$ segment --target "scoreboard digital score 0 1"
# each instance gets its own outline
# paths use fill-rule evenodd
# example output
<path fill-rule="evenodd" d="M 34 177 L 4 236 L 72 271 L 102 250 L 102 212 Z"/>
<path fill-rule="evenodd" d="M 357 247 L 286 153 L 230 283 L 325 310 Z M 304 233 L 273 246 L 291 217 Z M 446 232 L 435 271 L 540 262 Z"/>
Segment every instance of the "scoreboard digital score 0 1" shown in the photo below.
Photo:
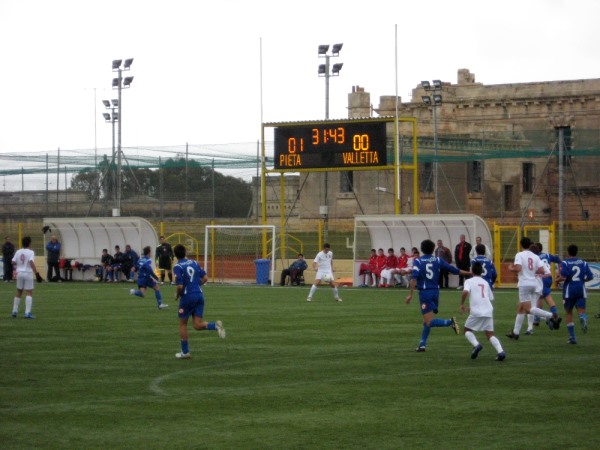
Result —
<path fill-rule="evenodd" d="M 274 132 L 274 168 L 282 170 L 321 168 L 345 168 L 379 166 L 387 165 L 386 136 L 386 122 L 361 122 L 351 123 L 330 122 L 326 123 L 307 124 L 275 127 Z"/>

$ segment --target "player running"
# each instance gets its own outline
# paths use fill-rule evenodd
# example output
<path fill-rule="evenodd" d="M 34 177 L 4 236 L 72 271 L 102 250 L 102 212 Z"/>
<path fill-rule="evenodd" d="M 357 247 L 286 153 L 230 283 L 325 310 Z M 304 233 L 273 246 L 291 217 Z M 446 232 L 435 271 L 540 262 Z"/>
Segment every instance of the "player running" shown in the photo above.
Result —
<path fill-rule="evenodd" d="M 186 259 L 186 250 L 183 245 L 179 244 L 174 247 L 174 253 L 178 261 L 174 268 L 177 289 L 175 301 L 179 300 L 179 306 L 178 311 L 181 348 L 181 352 L 176 353 L 176 358 L 181 359 L 186 359 L 191 358 L 188 341 L 188 320 L 191 315 L 193 318 L 193 328 L 198 331 L 202 330 L 217 331 L 220 338 L 225 339 L 226 333 L 221 321 L 211 322 L 207 322 L 203 320 L 203 312 L 205 301 L 201 286 L 207 282 L 207 274 L 197 262 L 193 260 Z"/>
<path fill-rule="evenodd" d="M 586 303 L 587 294 L 585 287 L 585 282 L 593 280 L 593 274 L 587 262 L 577 257 L 578 249 L 576 245 L 572 244 L 567 248 L 568 258 L 560 264 L 560 279 L 564 280 L 563 287 L 563 301 L 566 314 L 567 328 L 569 336 L 568 344 L 577 344 L 574 330 L 573 315 L 573 309 L 576 308 L 578 313 L 583 333 L 585 334 L 588 328 L 587 324 Z"/>
<path fill-rule="evenodd" d="M 494 336 L 493 307 L 492 302 L 494 298 L 492 290 L 487 280 L 482 277 L 483 267 L 480 262 L 474 261 L 472 265 L 473 278 L 466 279 L 462 293 L 460 310 L 464 313 L 466 309 L 464 305 L 466 299 L 469 298 L 469 310 L 470 314 L 467 319 L 464 326 L 466 339 L 470 342 L 473 347 L 471 354 L 471 359 L 476 359 L 483 347 L 478 341 L 473 332 L 474 331 L 484 331 L 487 338 L 497 352 L 496 361 L 503 361 L 506 355 L 498 338 Z"/>
<path fill-rule="evenodd" d="M 417 352 L 425 352 L 428 337 L 432 327 L 452 327 L 456 334 L 459 334 L 460 330 L 459 326 L 454 317 L 447 319 L 442 319 L 434 318 L 434 315 L 438 313 L 439 293 L 439 272 L 441 267 L 454 274 L 466 276 L 472 275 L 467 271 L 461 270 L 456 267 L 449 264 L 441 258 L 434 256 L 435 243 L 428 239 L 421 242 L 421 250 L 424 255 L 415 259 L 413 263 L 412 279 L 409 284 L 410 291 L 406 298 L 406 303 L 409 304 L 412 299 L 415 286 L 419 291 L 420 310 L 423 317 L 423 328 L 419 345 L 416 349 Z"/>
<path fill-rule="evenodd" d="M 136 263 L 135 269 L 138 274 L 138 290 L 131 289 L 129 294 L 138 296 L 144 298 L 147 287 L 152 288 L 155 292 L 155 296 L 157 303 L 158 309 L 161 310 L 169 306 L 162 302 L 162 295 L 158 283 L 158 278 L 152 269 L 151 250 L 150 245 L 143 248 L 143 255 Z"/>

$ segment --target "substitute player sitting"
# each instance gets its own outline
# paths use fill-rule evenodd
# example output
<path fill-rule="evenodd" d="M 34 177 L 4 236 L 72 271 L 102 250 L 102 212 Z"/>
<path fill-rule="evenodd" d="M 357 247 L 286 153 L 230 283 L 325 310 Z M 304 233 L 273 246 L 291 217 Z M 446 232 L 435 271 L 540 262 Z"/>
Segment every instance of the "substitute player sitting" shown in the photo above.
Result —
<path fill-rule="evenodd" d="M 131 289 L 129 294 L 138 296 L 144 298 L 147 287 L 152 288 L 155 292 L 155 296 L 159 310 L 169 307 L 165 304 L 163 304 L 161 291 L 157 283 L 158 279 L 152 267 L 152 261 L 150 257 L 151 253 L 151 246 L 146 246 L 143 250 L 143 256 L 137 260 L 135 271 L 136 270 L 138 274 L 138 290 Z"/>
<path fill-rule="evenodd" d="M 176 358 L 181 359 L 187 359 L 191 357 L 189 350 L 188 337 L 188 320 L 191 315 L 193 318 L 193 326 L 195 330 L 202 330 L 217 331 L 220 338 L 225 339 L 226 333 L 221 321 L 211 322 L 207 322 L 203 320 L 203 311 L 205 302 L 203 292 L 201 287 L 207 280 L 207 274 L 197 262 L 193 260 L 186 259 L 186 250 L 183 245 L 179 244 L 174 247 L 174 255 L 177 257 L 178 261 L 174 268 L 177 289 L 175 301 L 179 300 L 179 306 L 178 311 L 181 348 L 181 352 L 176 353 Z"/>
<path fill-rule="evenodd" d="M 469 315 L 464 325 L 465 335 L 466 339 L 470 342 L 473 347 L 471 354 L 471 359 L 476 359 L 483 347 L 478 341 L 473 332 L 474 331 L 484 331 L 488 340 L 493 346 L 497 352 L 496 361 L 503 361 L 506 356 L 499 340 L 494 336 L 493 311 L 492 299 L 494 299 L 492 290 L 490 284 L 482 277 L 483 267 L 479 261 L 473 261 L 471 269 L 474 277 L 465 280 L 461 300 L 461 304 L 460 309 L 463 313 L 467 311 L 465 307 L 465 299 L 469 299 Z"/>

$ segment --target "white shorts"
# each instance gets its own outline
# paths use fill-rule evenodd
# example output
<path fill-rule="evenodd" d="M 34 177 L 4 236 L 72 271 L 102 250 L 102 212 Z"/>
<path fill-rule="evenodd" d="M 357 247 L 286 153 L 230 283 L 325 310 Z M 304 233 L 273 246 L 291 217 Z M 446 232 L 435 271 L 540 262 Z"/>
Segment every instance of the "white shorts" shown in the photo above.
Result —
<path fill-rule="evenodd" d="M 33 277 L 33 273 L 23 272 L 18 272 L 17 275 L 16 285 L 17 289 L 22 290 L 32 290 L 34 286 Z"/>
<path fill-rule="evenodd" d="M 318 270 L 315 277 L 315 280 L 322 280 L 323 276 L 326 275 L 330 275 L 332 278 L 333 280 L 333 275 L 331 271 L 324 271 Z"/>
<path fill-rule="evenodd" d="M 538 290 L 536 285 L 531 285 L 527 286 L 522 286 L 518 287 L 519 293 L 519 303 L 530 302 L 535 303 L 539 298 L 541 293 Z"/>
<path fill-rule="evenodd" d="M 466 321 L 464 327 L 470 329 L 474 331 L 489 331 L 493 332 L 494 328 L 493 317 L 483 317 L 469 316 Z"/>

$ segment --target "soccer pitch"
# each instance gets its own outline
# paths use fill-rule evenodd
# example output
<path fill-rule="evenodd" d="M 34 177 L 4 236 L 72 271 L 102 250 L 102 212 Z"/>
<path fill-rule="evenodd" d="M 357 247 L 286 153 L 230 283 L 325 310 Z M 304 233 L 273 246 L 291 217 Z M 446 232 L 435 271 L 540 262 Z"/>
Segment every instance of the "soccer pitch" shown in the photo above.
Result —
<path fill-rule="evenodd" d="M 152 292 L 144 299 L 127 295 L 132 284 L 70 283 L 35 285 L 33 313 L 37 320 L 23 320 L 24 299 L 17 319 L 10 317 L 15 284 L 0 283 L 0 448 L 5 449 L 266 449 L 299 449 L 558 448 L 583 449 L 600 448 L 600 438 L 595 434 L 600 418 L 600 319 L 592 318 L 600 309 L 600 296 L 593 292 L 588 300 L 589 330 L 584 336 L 577 321 L 578 346 L 567 345 L 565 321 L 557 332 L 543 326 L 514 342 L 503 336 L 512 329 L 516 310 L 516 290 L 496 290 L 496 332 L 508 356 L 504 362 L 494 362 L 495 352 L 482 334 L 476 335 L 484 347 L 477 360 L 470 360 L 471 347 L 463 335 L 456 336 L 450 328 L 432 329 L 426 353 L 415 353 L 422 327 L 417 297 L 409 306 L 404 303 L 406 289 L 341 289 L 342 303 L 335 302 L 330 288 L 320 287 L 311 303 L 306 302 L 308 287 L 205 286 L 205 320 L 223 320 L 228 339 L 220 340 L 215 332 L 190 332 L 191 360 L 178 360 L 173 356 L 180 351 L 174 287 L 164 285 L 162 291 L 169 309 L 158 311 Z M 466 316 L 459 315 L 459 291 L 442 291 L 439 318 L 457 317 L 462 328 Z"/>

